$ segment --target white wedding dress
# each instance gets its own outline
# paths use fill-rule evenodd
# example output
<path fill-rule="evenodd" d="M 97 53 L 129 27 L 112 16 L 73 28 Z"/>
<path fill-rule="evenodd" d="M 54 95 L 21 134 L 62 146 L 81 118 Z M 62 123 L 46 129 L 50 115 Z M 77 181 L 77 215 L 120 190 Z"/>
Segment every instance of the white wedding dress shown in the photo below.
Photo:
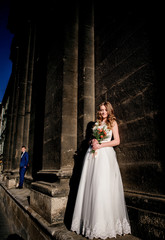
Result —
<path fill-rule="evenodd" d="M 86 154 L 84 159 L 84 163 L 82 172 L 78 191 L 71 226 L 71 230 L 75 232 L 91 239 L 95 238 L 99 238 L 103 239 L 116 237 L 116 235 L 128 234 L 131 233 L 131 230 L 125 202 L 123 187 L 121 176 L 119 168 L 116 157 L 116 154 L 113 147 L 107 147 L 97 150 L 95 154 L 91 153 L 92 149 L 89 147 Z M 112 130 L 110 130 L 108 134 L 108 138 L 103 141 L 111 141 L 112 135 Z"/>

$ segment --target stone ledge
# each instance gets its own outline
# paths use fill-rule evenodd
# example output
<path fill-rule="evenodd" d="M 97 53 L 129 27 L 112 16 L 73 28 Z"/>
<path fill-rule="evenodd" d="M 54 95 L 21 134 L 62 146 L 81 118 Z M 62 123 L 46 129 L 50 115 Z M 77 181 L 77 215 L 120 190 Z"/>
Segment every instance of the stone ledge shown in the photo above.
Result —
<path fill-rule="evenodd" d="M 39 170 L 41 171 L 37 172 L 37 175 L 39 179 L 43 177 L 44 175 L 44 180 L 46 176 L 50 178 L 50 177 L 57 180 L 62 179 L 70 179 L 70 178 L 72 174 L 72 168 L 62 168 L 64 169 L 54 170 Z"/>
<path fill-rule="evenodd" d="M 128 191 L 129 190 L 125 191 L 125 195 L 126 201 L 129 206 L 134 207 L 141 209 L 147 210 L 153 212 L 163 214 L 165 214 L 165 196 L 163 195 L 142 193 L 144 192 Z"/>
<path fill-rule="evenodd" d="M 49 196 L 53 197 L 57 197 L 64 196 L 68 195 L 69 191 L 68 187 L 66 186 L 66 182 L 60 183 L 61 184 L 57 183 L 49 183 L 41 181 L 36 181 L 38 182 L 33 182 L 31 185 L 31 187 L 32 189 L 43 193 Z"/>
<path fill-rule="evenodd" d="M 21 208 L 23 216 L 27 218 L 27 214 L 29 218 L 28 222 L 29 221 L 33 222 L 31 223 L 33 224 L 27 224 L 24 219 L 21 226 L 24 227 L 24 231 L 27 231 L 27 233 L 21 236 L 25 238 L 24 235 L 29 237 L 27 237 L 27 239 L 34 240 L 38 239 L 51 240 L 85 240 L 86 238 L 76 234 L 75 233 L 68 230 L 62 222 L 58 224 L 50 224 L 31 208 L 29 205 L 28 197 L 29 197 L 31 190 L 26 188 L 20 189 L 14 189 L 16 188 L 11 189 L 7 189 L 3 182 L 1 182 L 0 185 L 0 191 L 4 190 L 4 194 L 7 194 L 12 202 L 14 202 L 14 209 L 19 208 Z M 36 233 L 41 234 L 41 236 L 40 236 L 28 236 L 30 233 L 28 228 L 27 230 L 27 225 L 30 225 L 34 228 L 37 224 L 38 232 Z M 141 240 L 131 235 L 127 235 L 125 236 L 119 236 L 115 239 L 128 240 Z M 10 216 L 11 214 L 11 209 L 8 209 Z M 19 233 L 20 231 L 20 225 L 18 231 Z M 14 222 L 16 220 L 10 219 Z M 47 234 L 43 236 L 43 234 Z M 25 224 L 25 226 L 22 225 Z"/>

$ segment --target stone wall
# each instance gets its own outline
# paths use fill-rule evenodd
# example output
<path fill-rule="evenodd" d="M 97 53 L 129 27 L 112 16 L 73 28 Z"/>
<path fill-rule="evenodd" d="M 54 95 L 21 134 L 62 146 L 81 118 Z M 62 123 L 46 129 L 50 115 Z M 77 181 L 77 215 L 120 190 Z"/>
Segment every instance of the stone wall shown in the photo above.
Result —
<path fill-rule="evenodd" d="M 126 189 L 156 193 L 164 193 L 164 189 L 161 183 L 163 169 L 160 157 L 160 114 L 160 79 L 157 73 L 157 69 L 154 63 L 156 57 L 155 52 L 158 42 L 154 42 L 156 33 L 151 16 L 137 7 L 136 10 L 133 6 L 122 8 L 114 5 L 112 13 L 107 12 L 105 6 L 101 8 L 104 13 L 100 17 L 100 8 L 98 8 L 95 14 L 96 24 L 95 40 L 96 66 L 96 105 L 105 100 L 109 100 L 113 105 L 119 126 L 121 141 L 120 147 L 116 148 L 123 177 L 124 184 Z"/>
<path fill-rule="evenodd" d="M 115 112 L 119 126 L 119 130 L 121 141 L 120 146 L 115 148 L 120 166 L 130 218 L 135 220 L 131 223 L 133 229 L 141 238 L 145 235 L 147 239 L 151 239 L 164 238 L 163 228 L 164 214 L 161 218 L 162 206 L 159 200 L 161 199 L 164 205 L 164 187 L 163 183 L 164 175 L 164 164 L 162 158 L 163 134 L 160 126 L 162 114 L 161 93 L 162 95 L 161 84 L 162 84 L 161 75 L 162 71 L 160 62 L 159 41 L 157 40 L 160 24 L 159 20 L 153 20 L 153 13 L 158 9 L 152 9 L 148 12 L 146 8 L 113 4 L 112 4 L 110 12 L 105 2 L 102 6 L 96 4 L 95 17 L 95 39 L 96 73 L 95 77 L 96 83 L 96 107 L 103 101 L 107 100 L 111 102 Z M 157 210 L 153 209 L 156 204 Z M 152 222 L 154 218 L 156 222 Z"/>

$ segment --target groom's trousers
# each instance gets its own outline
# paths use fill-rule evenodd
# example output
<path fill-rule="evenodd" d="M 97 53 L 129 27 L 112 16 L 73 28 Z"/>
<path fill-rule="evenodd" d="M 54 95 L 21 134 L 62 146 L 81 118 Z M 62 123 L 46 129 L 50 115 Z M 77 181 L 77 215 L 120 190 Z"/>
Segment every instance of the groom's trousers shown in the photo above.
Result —
<path fill-rule="evenodd" d="M 20 176 L 19 187 L 23 187 L 24 177 L 26 170 L 26 168 L 22 167 L 20 167 Z"/>

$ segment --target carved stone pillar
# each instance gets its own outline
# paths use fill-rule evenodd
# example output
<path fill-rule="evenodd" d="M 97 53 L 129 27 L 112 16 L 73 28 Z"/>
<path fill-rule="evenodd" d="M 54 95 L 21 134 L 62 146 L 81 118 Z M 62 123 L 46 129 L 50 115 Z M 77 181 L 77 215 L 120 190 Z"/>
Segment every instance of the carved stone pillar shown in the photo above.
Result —
<path fill-rule="evenodd" d="M 12 92 L 11 93 L 9 99 L 8 97 L 9 102 L 8 109 L 7 108 L 7 113 L 5 113 L 5 117 L 7 117 L 7 120 L 5 132 L 5 139 L 3 153 L 3 172 L 9 172 L 10 170 L 11 161 L 10 154 L 10 145 L 11 135 L 12 123 L 13 111 L 12 112 L 13 107 L 14 93 L 15 87 L 15 83 L 13 87 L 11 84 L 12 80 L 12 78 L 10 78 L 9 83 L 10 88 L 14 91 Z"/>
<path fill-rule="evenodd" d="M 80 11 L 79 38 L 79 78 L 78 95 L 79 93 L 78 102 L 78 145 L 81 145 L 80 144 L 85 137 L 87 124 L 91 121 L 94 121 L 95 117 L 95 88 L 94 65 L 94 11 L 92 1 L 89 1 L 88 4 L 81 6 Z"/>
<path fill-rule="evenodd" d="M 7 132 L 5 137 L 4 152 L 4 171 L 6 172 L 10 172 L 12 169 L 12 157 L 14 141 L 14 137 L 16 121 L 17 111 L 17 100 L 19 95 L 18 86 L 18 80 L 17 76 L 18 70 L 18 64 L 19 48 L 17 44 L 16 45 L 16 40 L 14 36 L 12 43 L 11 52 L 11 59 L 13 63 L 12 69 L 12 73 L 11 75 L 9 84 L 10 84 L 9 89 L 10 87 L 10 95 L 7 122 Z"/>
<path fill-rule="evenodd" d="M 46 44 L 42 32 L 43 28 L 41 23 L 42 29 L 35 23 L 33 23 L 31 31 L 31 47 L 29 63 L 28 85 L 27 92 L 29 106 L 26 108 L 27 112 L 27 122 L 30 121 L 29 126 L 29 133 L 28 140 L 26 135 L 26 141 L 28 141 L 29 163 L 30 165 L 25 177 L 36 179 L 36 173 L 41 169 L 42 165 L 43 143 L 44 116 L 45 94 L 46 83 L 47 55 Z M 29 111 L 30 113 L 30 120 L 29 117 Z"/>
<path fill-rule="evenodd" d="M 25 111 L 24 128 L 23 140 L 23 144 L 28 148 L 29 142 L 29 132 L 30 120 L 31 104 L 32 90 L 33 72 L 34 60 L 35 44 L 35 40 L 34 25 L 32 28 L 31 23 L 29 23 L 29 35 L 28 37 L 29 39 L 27 53 L 28 58 L 27 60 L 27 64 L 26 68 L 27 68 L 26 74 L 27 82 L 26 101 Z"/>
<path fill-rule="evenodd" d="M 44 135 L 43 160 L 42 169 L 39 174 L 49 171 L 61 171 L 61 169 L 71 169 L 73 165 L 73 156 L 77 146 L 77 101 L 78 57 L 78 24 L 77 9 L 75 9 L 69 23 L 65 23 L 64 34 L 64 50 L 63 45 L 59 45 L 62 47 L 57 56 L 58 62 L 55 61 L 49 57 L 48 66 L 46 97 L 45 112 Z M 54 64 L 54 72 L 53 76 L 51 76 L 53 66 Z M 58 47 L 59 41 L 55 47 Z M 63 50 L 63 56 L 60 55 Z M 58 54 L 58 50 L 56 50 L 56 54 Z"/>
<path fill-rule="evenodd" d="M 29 140 L 30 124 L 31 113 L 32 95 L 32 88 L 34 73 L 34 62 L 35 54 L 36 36 L 36 26 L 34 25 L 30 25 L 29 38 L 29 49 L 28 47 L 29 53 L 29 60 L 27 68 L 28 68 L 27 77 L 27 84 L 26 101 L 25 114 L 24 127 L 23 142 L 26 147 L 27 145 L 28 151 L 29 149 L 29 141 L 31 145 L 31 137 Z M 28 180 L 32 181 L 32 157 L 31 153 L 33 153 L 29 151 L 29 167 L 27 173 L 26 171 L 25 179 Z"/>
<path fill-rule="evenodd" d="M 69 189 L 69 179 L 72 173 L 73 161 L 73 156 L 77 148 L 77 113 L 78 67 L 78 16 L 77 6 L 72 7 L 72 15 L 69 11 L 69 21 L 65 22 L 63 27 L 59 31 L 64 28 L 64 32 L 58 32 L 58 38 L 55 39 L 50 35 L 52 42 L 48 43 L 52 46 L 50 53 L 48 50 L 47 78 L 45 108 L 44 130 L 43 153 L 42 169 L 37 174 L 37 180 L 42 180 L 42 182 L 38 181 L 32 184 L 31 201 L 31 207 L 40 214 L 47 219 L 47 221 L 56 223 L 62 221 L 67 201 Z M 41 206 L 36 203 L 38 202 L 42 202 L 42 206 L 44 205 L 47 213 L 45 217 L 45 212 L 41 211 Z"/>
<path fill-rule="evenodd" d="M 17 111 L 18 111 L 19 91 L 19 45 L 17 41 L 18 41 L 16 37 L 14 37 L 11 50 L 11 55 L 13 63 L 12 76 L 14 84 L 13 90 L 12 107 L 12 120 L 11 133 L 10 143 L 9 154 L 9 161 L 10 161 L 9 165 L 9 169 L 12 170 L 12 164 L 14 157 L 15 135 L 16 133 Z"/>
<path fill-rule="evenodd" d="M 25 113 L 26 101 L 27 83 L 28 69 L 29 57 L 30 37 L 30 30 L 29 23 L 27 23 L 26 27 L 25 25 L 26 33 L 22 40 L 20 35 L 19 38 L 20 44 L 19 49 L 20 47 L 19 54 L 19 76 L 17 76 L 19 79 L 19 86 L 18 84 L 19 90 L 19 94 L 18 107 L 17 118 L 15 135 L 14 142 L 13 154 L 13 159 L 12 166 L 13 170 L 17 170 L 19 167 L 21 150 L 21 146 L 24 145 L 24 141 L 23 143 L 24 137 L 24 127 Z"/>
<path fill-rule="evenodd" d="M 73 27 L 67 25 L 65 29 L 66 29 L 65 43 L 64 56 L 63 79 L 63 87 L 62 110 L 62 122 L 61 143 L 61 161 L 60 168 L 73 168 L 73 156 L 77 147 L 77 112 L 78 78 L 78 29 L 77 8 L 76 11 L 76 15 L 74 21 Z"/>

